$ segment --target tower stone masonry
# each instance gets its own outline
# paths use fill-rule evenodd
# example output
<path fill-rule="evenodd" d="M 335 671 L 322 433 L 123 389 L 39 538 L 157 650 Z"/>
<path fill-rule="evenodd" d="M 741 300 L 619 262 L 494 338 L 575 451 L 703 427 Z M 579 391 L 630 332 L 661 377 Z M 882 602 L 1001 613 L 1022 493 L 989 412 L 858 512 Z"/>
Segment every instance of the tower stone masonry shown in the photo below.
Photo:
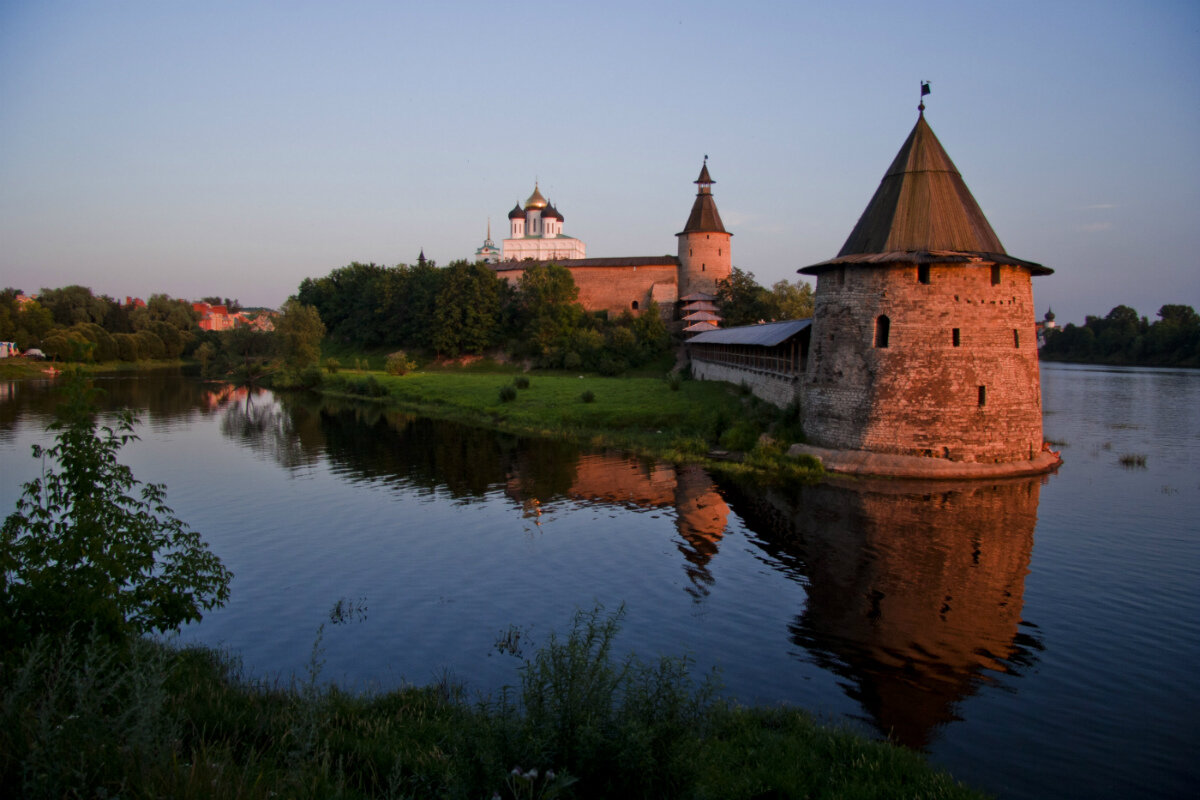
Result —
<path fill-rule="evenodd" d="M 711 190 L 713 182 L 709 174 L 706 158 L 699 176 L 695 183 L 700 187 L 683 231 L 678 234 L 679 286 L 679 297 L 686 297 L 695 293 L 715 294 L 717 281 L 728 279 L 732 270 L 731 247 L 731 234 L 726 231 L 721 221 Z"/>
<path fill-rule="evenodd" d="M 809 359 L 803 381 L 803 427 L 810 442 L 818 447 L 893 455 L 930 457 L 958 462 L 1007 463 L 1032 461 L 1042 452 L 1042 418 L 1032 277 L 1051 274 L 1049 267 L 1008 256 L 956 168 L 924 118 L 923 112 L 837 257 L 799 271 L 817 277 Z"/>

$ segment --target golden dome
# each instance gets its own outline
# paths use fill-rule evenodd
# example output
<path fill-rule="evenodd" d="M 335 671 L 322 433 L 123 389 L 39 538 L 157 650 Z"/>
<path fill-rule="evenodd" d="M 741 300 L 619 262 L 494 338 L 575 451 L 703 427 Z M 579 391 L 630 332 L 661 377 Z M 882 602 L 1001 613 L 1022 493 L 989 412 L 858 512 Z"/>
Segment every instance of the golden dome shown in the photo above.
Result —
<path fill-rule="evenodd" d="M 532 209 L 544 209 L 548 204 L 545 198 L 541 194 L 535 181 L 535 189 L 534 191 L 527 200 L 524 206 L 525 210 Z"/>

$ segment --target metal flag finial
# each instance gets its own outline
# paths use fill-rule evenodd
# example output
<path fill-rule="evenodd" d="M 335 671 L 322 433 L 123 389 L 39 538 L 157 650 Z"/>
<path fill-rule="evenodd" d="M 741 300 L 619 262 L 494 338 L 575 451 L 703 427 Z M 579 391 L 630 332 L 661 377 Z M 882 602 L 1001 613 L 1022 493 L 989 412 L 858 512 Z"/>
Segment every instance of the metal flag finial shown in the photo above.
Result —
<path fill-rule="evenodd" d="M 930 82 L 924 80 L 920 82 L 920 100 L 918 108 L 920 115 L 922 116 L 925 109 L 924 98 L 927 95 L 931 93 Z"/>

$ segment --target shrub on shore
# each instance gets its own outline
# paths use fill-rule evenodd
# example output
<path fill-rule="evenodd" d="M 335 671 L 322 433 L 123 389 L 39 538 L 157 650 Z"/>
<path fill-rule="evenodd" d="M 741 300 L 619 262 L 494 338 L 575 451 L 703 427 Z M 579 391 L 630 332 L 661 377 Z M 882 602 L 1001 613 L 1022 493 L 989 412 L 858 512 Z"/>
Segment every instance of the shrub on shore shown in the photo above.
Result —
<path fill-rule="evenodd" d="M 567 634 L 554 636 L 520 667 L 518 687 L 472 702 L 463 687 L 447 682 L 374 694 L 350 694 L 320 679 L 320 638 L 305 676 L 287 683 L 246 680 L 236 659 L 216 651 L 139 639 L 122 645 L 84 634 L 39 638 L 23 649 L 6 652 L 0 671 L 0 794 L 12 797 L 125 796 L 166 797 L 530 797 L 704 797 L 981 797 L 928 766 L 918 753 L 818 724 L 800 709 L 749 709 L 718 700 L 713 677 L 694 678 L 694 664 L 684 657 L 648 662 L 615 653 L 621 615 L 598 609 L 577 613 Z"/>

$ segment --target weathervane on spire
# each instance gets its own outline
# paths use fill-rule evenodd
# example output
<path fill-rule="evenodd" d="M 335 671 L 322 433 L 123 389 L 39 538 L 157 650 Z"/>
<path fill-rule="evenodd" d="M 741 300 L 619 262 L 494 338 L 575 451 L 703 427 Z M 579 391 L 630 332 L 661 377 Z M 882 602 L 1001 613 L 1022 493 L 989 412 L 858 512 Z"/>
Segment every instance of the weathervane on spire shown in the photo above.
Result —
<path fill-rule="evenodd" d="M 925 109 L 924 98 L 927 95 L 931 93 L 930 85 L 930 81 L 921 81 L 920 84 L 921 88 L 920 93 L 920 100 L 918 108 L 920 116 L 922 116 Z"/>

